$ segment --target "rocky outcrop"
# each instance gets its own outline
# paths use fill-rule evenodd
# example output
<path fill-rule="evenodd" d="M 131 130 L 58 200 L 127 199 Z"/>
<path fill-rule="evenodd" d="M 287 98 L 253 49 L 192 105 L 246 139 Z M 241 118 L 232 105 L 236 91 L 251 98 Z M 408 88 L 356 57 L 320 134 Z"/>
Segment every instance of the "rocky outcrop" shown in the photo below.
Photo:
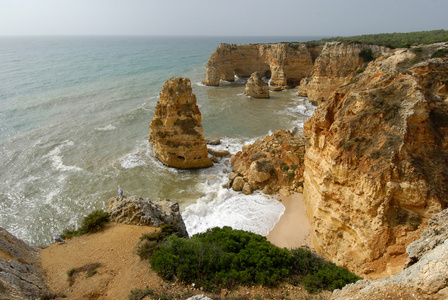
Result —
<path fill-rule="evenodd" d="M 279 43 L 277 44 L 255 44 L 247 45 L 225 44 L 220 44 L 213 53 L 207 63 L 206 79 L 202 83 L 211 86 L 218 86 L 221 80 L 234 81 L 235 75 L 242 77 L 249 77 L 253 73 L 257 71 L 262 76 L 270 78 L 270 85 L 271 89 L 283 89 L 294 86 L 297 86 L 302 79 L 309 75 L 313 68 L 314 60 L 317 56 L 320 50 L 320 45 L 311 49 L 304 44 L 296 43 Z"/>
<path fill-rule="evenodd" d="M 44 276 L 40 266 L 40 253 L 39 249 L 29 246 L 21 240 L 17 238 L 7 231 L 0 227 L 0 299 L 6 299 L 10 300 L 19 299 L 40 299 L 41 296 L 49 294 L 49 290 L 44 281 Z"/>
<path fill-rule="evenodd" d="M 388 48 L 374 45 L 350 44 L 346 44 L 338 42 L 326 43 L 319 56 L 316 60 L 314 66 L 311 76 L 302 79 L 300 86 L 300 95 L 308 97 L 311 102 L 316 103 L 321 103 L 332 96 L 336 89 L 353 81 L 359 72 L 363 71 L 367 64 L 362 56 L 360 56 L 361 51 L 371 51 L 372 57 L 379 57 L 387 55 L 391 52 Z"/>
<path fill-rule="evenodd" d="M 254 72 L 248 80 L 246 84 L 244 94 L 251 97 L 256 98 L 268 98 L 270 97 L 269 92 L 269 87 L 263 80 L 261 76 L 258 72 Z"/>
<path fill-rule="evenodd" d="M 405 267 L 411 266 L 422 260 L 423 257 L 432 251 L 437 247 L 447 242 L 448 240 L 448 208 L 443 211 L 433 216 L 428 222 L 428 226 L 424 231 L 420 239 L 411 243 L 407 248 L 406 251 L 408 255 L 408 260 L 405 265 Z M 448 272 L 446 275 L 448 279 Z"/>
<path fill-rule="evenodd" d="M 448 203 L 448 134 L 448 109 L 446 105 L 446 92 L 443 88 L 448 80 L 448 65 L 446 59 L 430 59 L 404 70 L 400 67 L 408 56 L 400 50 L 391 55 L 371 61 L 364 71 L 356 75 L 350 84 L 339 88 L 316 109 L 312 118 L 304 123 L 304 133 L 309 139 L 305 155 L 304 184 L 304 197 L 311 226 L 313 242 L 317 251 L 339 264 L 364 277 L 377 278 L 397 273 L 406 259 L 405 247 L 419 236 L 431 216 L 447 207 Z"/>
<path fill-rule="evenodd" d="M 188 78 L 172 78 L 165 83 L 160 93 L 160 99 L 156 106 L 154 117 L 149 127 L 150 131 L 149 141 L 153 147 L 156 157 L 162 161 L 165 165 L 183 169 L 209 167 L 213 165 L 208 155 L 206 142 L 203 133 L 203 129 L 201 123 L 201 114 L 197 105 L 196 96 L 192 93 L 191 83 Z"/>
<path fill-rule="evenodd" d="M 246 194 L 250 194 L 255 190 L 262 190 L 264 193 L 269 194 L 276 192 L 283 187 L 292 189 L 300 192 L 302 187 L 303 161 L 305 150 L 305 140 L 303 136 L 294 136 L 290 131 L 280 130 L 262 140 L 257 140 L 254 144 L 243 146 L 243 150 L 231 156 L 231 160 L 233 172 L 229 174 L 229 181 L 227 185 L 237 191 L 242 191 Z"/>
<path fill-rule="evenodd" d="M 407 252 L 412 263 L 403 271 L 392 277 L 376 281 L 363 280 L 351 285 L 345 287 L 341 290 L 334 291 L 332 300 L 347 299 L 435 299 L 448 299 L 448 293 L 448 210 L 445 210 L 429 219 L 429 226 L 423 233 L 420 239 L 416 240 L 408 246 Z"/>
<path fill-rule="evenodd" d="M 119 223 L 134 225 L 141 225 L 159 227 L 166 224 L 173 224 L 183 236 L 188 236 L 185 225 L 180 213 L 178 203 L 168 199 L 162 200 L 156 200 L 152 201 L 150 199 L 134 196 L 120 198 L 120 197 L 110 199 L 109 202 L 108 212 L 109 212 L 111 221 Z"/>

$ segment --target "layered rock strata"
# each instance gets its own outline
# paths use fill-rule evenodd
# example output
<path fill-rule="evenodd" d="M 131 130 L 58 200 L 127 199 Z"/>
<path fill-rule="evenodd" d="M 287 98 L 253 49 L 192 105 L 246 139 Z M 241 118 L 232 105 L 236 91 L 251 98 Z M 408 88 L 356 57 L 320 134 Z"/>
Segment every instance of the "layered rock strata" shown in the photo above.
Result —
<path fill-rule="evenodd" d="M 269 86 L 263 80 L 259 72 L 254 72 L 248 80 L 246 84 L 244 94 L 251 97 L 256 98 L 268 98 L 270 97 L 269 92 Z"/>
<path fill-rule="evenodd" d="M 153 147 L 156 157 L 162 161 L 165 165 L 183 169 L 209 167 L 213 165 L 208 155 L 206 142 L 203 133 L 203 129 L 201 123 L 201 114 L 197 105 L 196 96 L 192 93 L 191 83 L 188 78 L 172 78 L 165 83 L 160 93 L 160 99 L 156 106 L 154 117 L 149 127 L 150 131 L 149 141 Z"/>
<path fill-rule="evenodd" d="M 400 67 L 411 60 L 405 50 L 400 50 L 387 57 L 379 58 L 372 62 L 347 85 L 337 89 L 315 111 L 313 117 L 304 124 L 304 133 L 309 139 L 305 155 L 304 182 L 304 197 L 311 226 L 313 242 L 317 251 L 339 264 L 364 277 L 376 278 L 397 273 L 406 259 L 405 250 L 408 244 L 417 238 L 431 216 L 448 206 L 448 138 L 448 116 L 446 83 L 448 79 L 448 68 L 447 59 L 430 59 L 405 70 Z"/>
<path fill-rule="evenodd" d="M 44 276 L 40 266 L 40 253 L 39 249 L 30 246 L 14 236 L 4 229 L 0 227 L 0 299 L 5 299 L 16 300 L 23 299 L 40 299 L 40 297 L 49 294 L 49 290 L 44 280 Z"/>
<path fill-rule="evenodd" d="M 367 64 L 362 56 L 360 56 L 361 51 L 371 51 L 372 57 L 380 57 L 388 54 L 391 52 L 388 48 L 374 45 L 350 44 L 346 44 L 338 42 L 326 43 L 315 62 L 311 76 L 304 78 L 300 83 L 300 90 L 299 95 L 308 97 L 311 102 L 316 103 L 320 103 L 331 97 L 335 90 L 344 85 L 348 84 L 353 81 L 358 73 L 363 71 Z"/>
<path fill-rule="evenodd" d="M 301 191 L 302 184 L 303 164 L 303 159 L 305 151 L 305 138 L 302 136 L 294 136 L 290 131 L 280 130 L 262 140 L 257 140 L 254 144 L 243 146 L 242 150 L 231 156 L 231 160 L 233 172 L 229 174 L 229 181 L 227 185 L 237 191 L 241 191 L 246 194 L 250 194 L 255 190 L 262 190 L 264 193 L 269 194 L 276 192 L 283 187 L 298 191 Z"/>
<path fill-rule="evenodd" d="M 376 300 L 389 299 L 448 299 L 448 223 L 448 209 L 438 213 L 429 220 L 429 226 L 423 233 L 420 239 L 413 242 L 408 246 L 407 251 L 412 263 L 407 265 L 405 270 L 392 277 L 376 281 L 364 280 L 347 286 L 340 290 L 334 291 L 332 298 L 333 300 L 352 299 L 372 299 Z"/>
<path fill-rule="evenodd" d="M 150 199 L 134 196 L 120 198 L 120 197 L 110 199 L 108 210 L 112 222 L 134 225 L 141 225 L 159 227 L 166 224 L 172 224 L 183 236 L 188 236 L 185 225 L 180 213 L 178 203 L 168 199 L 162 200 L 156 200 L 152 201 Z"/>
<path fill-rule="evenodd" d="M 276 44 L 255 44 L 247 45 L 225 44 L 220 44 L 212 54 L 207 63 L 206 79 L 202 83 L 211 86 L 218 86 L 221 80 L 234 81 L 235 75 L 241 77 L 249 77 L 253 73 L 257 71 L 261 76 L 270 78 L 270 88 L 276 90 L 283 89 L 298 85 L 301 80 L 310 74 L 313 68 L 314 60 L 317 56 L 321 48 L 318 46 L 311 49 L 304 44 L 296 43 L 280 43 Z"/>

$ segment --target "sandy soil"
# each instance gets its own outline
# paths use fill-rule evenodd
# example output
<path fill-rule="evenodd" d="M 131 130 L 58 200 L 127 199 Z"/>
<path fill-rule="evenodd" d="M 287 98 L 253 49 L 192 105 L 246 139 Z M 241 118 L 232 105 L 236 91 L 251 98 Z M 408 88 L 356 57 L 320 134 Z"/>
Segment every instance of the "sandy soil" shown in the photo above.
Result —
<path fill-rule="evenodd" d="M 42 250 L 42 266 L 47 278 L 48 285 L 53 293 L 59 295 L 59 299 L 128 299 L 131 290 L 149 288 L 155 291 L 158 296 L 146 297 L 140 299 L 157 299 L 161 296 L 172 296 L 166 299 L 186 299 L 191 296 L 199 294 L 204 294 L 214 299 L 234 298 L 241 299 L 329 299 L 332 293 L 328 292 L 312 295 L 308 294 L 303 288 L 282 283 L 278 288 L 272 289 L 257 286 L 253 287 L 241 287 L 231 292 L 224 290 L 215 294 L 205 293 L 200 288 L 165 282 L 152 271 L 148 262 L 140 260 L 136 253 L 137 246 L 141 235 L 157 229 L 149 227 L 109 223 L 104 231 L 94 234 L 69 239 L 66 243 L 54 244 Z M 298 195 L 283 200 L 287 210 L 281 221 L 268 238 L 273 239 L 278 243 L 287 247 L 295 247 L 304 243 L 307 235 L 306 228 L 301 222 L 297 223 L 301 218 L 293 215 L 303 208 L 301 200 Z M 297 239 L 293 236 L 300 233 L 302 237 Z M 68 271 L 73 272 L 73 276 L 69 278 Z M 282 242 L 283 238 L 286 244 Z"/>
<path fill-rule="evenodd" d="M 161 280 L 152 273 L 147 262 L 141 261 L 135 253 L 137 243 L 142 234 L 156 230 L 150 227 L 129 225 L 122 225 L 110 223 L 102 233 L 73 238 L 62 244 L 53 244 L 42 251 L 42 267 L 47 277 L 49 286 L 53 293 L 67 296 L 67 299 L 126 299 L 130 291 L 135 288 L 144 288 L 148 285 L 161 284 Z M 69 282 L 68 270 L 89 266 L 93 264 L 100 264 L 93 276 L 87 277 L 87 271 L 77 272 L 73 282 Z"/>
<path fill-rule="evenodd" d="M 279 195 L 279 199 L 285 207 L 285 213 L 281 217 L 279 221 L 268 235 L 267 238 L 270 242 L 279 247 L 285 247 L 289 249 L 301 247 L 306 247 L 314 250 L 310 236 L 311 228 L 306 217 L 306 208 L 304 203 L 302 194 L 296 193 L 290 195 Z"/>

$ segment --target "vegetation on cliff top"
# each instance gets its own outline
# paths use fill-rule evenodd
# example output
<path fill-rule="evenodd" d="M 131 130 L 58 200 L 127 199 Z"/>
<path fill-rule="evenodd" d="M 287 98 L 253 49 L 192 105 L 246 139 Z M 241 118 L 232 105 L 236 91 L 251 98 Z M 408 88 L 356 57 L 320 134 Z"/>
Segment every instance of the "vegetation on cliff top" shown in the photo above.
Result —
<path fill-rule="evenodd" d="M 99 231 L 103 229 L 105 225 L 109 220 L 109 213 L 105 212 L 101 210 L 95 210 L 83 219 L 81 227 L 75 230 L 68 230 L 67 228 L 61 236 L 61 237 L 65 239 L 75 236 L 80 236 L 86 234 L 94 233 Z"/>
<path fill-rule="evenodd" d="M 414 45 L 429 44 L 440 42 L 448 42 L 448 31 L 442 29 L 440 30 L 424 31 L 404 33 L 387 33 L 363 35 L 344 37 L 335 37 L 312 41 L 305 43 L 308 45 L 319 45 L 334 41 L 349 43 L 355 43 L 385 46 L 391 48 L 408 48 Z"/>
<path fill-rule="evenodd" d="M 229 227 L 220 228 L 216 227 L 204 233 L 198 234 L 189 239 L 172 235 L 161 241 L 160 238 L 168 236 L 164 233 L 144 238 L 153 241 L 145 246 L 139 246 L 138 253 L 142 259 L 149 259 L 152 267 L 161 277 L 167 280 L 177 280 L 189 285 L 194 284 L 208 290 L 213 290 L 223 288 L 231 289 L 239 285 L 261 285 L 271 287 L 277 286 L 282 281 L 297 285 L 302 284 L 308 291 L 313 292 L 341 288 L 347 284 L 361 279 L 347 270 L 331 263 L 304 249 L 287 250 L 275 246 L 267 241 L 265 237 L 252 233 L 240 230 L 234 230 Z"/>

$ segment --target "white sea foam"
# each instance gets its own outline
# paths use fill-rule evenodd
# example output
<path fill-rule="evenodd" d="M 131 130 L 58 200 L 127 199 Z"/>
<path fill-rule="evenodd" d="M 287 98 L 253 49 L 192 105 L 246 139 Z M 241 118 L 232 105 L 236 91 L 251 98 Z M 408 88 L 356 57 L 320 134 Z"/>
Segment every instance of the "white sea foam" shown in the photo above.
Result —
<path fill-rule="evenodd" d="M 120 159 L 121 168 L 122 167 L 126 169 L 130 169 L 141 166 L 145 166 L 147 163 L 146 164 L 145 154 L 141 152 L 136 152 L 138 153 L 130 153 L 128 154 L 124 157 Z"/>
<path fill-rule="evenodd" d="M 111 131 L 116 129 L 116 127 L 111 124 L 109 124 L 104 127 L 94 128 L 98 131 Z"/>
<path fill-rule="evenodd" d="M 246 195 L 222 187 L 227 181 L 227 174 L 216 171 L 202 183 L 197 185 L 197 190 L 205 194 L 194 203 L 186 207 L 182 213 L 182 216 L 186 225 L 188 233 L 191 235 L 205 231 L 210 228 L 217 227 L 229 226 L 235 229 L 239 229 L 248 231 L 263 235 L 267 235 L 278 221 L 285 210 L 284 206 L 279 202 L 273 198 L 260 193 L 255 193 L 251 195 Z M 225 137 L 221 139 L 221 144 L 213 146 L 209 145 L 208 147 L 221 150 L 225 149 L 232 153 L 239 151 L 244 144 L 252 143 L 257 139 L 242 139 Z M 213 168 L 223 169 L 228 167 L 224 160 L 218 165 Z"/>
<path fill-rule="evenodd" d="M 120 162 L 121 167 L 125 169 L 131 169 L 136 167 L 148 165 L 148 161 L 150 156 L 149 153 L 150 150 L 146 142 L 145 144 L 141 144 L 137 145 L 135 149 L 130 153 L 128 153 L 119 160 Z"/>
<path fill-rule="evenodd" d="M 285 207 L 281 203 L 274 199 L 258 193 L 250 195 L 246 195 L 234 191 L 219 187 L 216 193 L 210 191 L 207 195 L 197 200 L 196 203 L 186 207 L 182 214 L 188 232 L 190 236 L 198 233 L 205 232 L 208 228 L 229 226 L 235 229 L 243 230 L 266 236 L 273 228 L 285 211 Z"/>
<path fill-rule="evenodd" d="M 299 99 L 298 101 L 298 105 L 293 107 L 289 107 L 281 111 L 279 111 L 279 113 L 286 114 L 294 116 L 299 116 L 311 117 L 313 114 L 316 107 L 311 104 L 308 100 L 303 99 Z"/>
<path fill-rule="evenodd" d="M 64 165 L 63 162 L 61 154 L 61 150 L 66 147 L 69 146 L 73 146 L 74 142 L 70 140 L 66 140 L 60 145 L 55 148 L 51 151 L 49 152 L 47 156 L 52 160 L 52 166 L 58 170 L 67 171 L 82 171 L 82 169 L 76 166 L 72 166 Z"/>

